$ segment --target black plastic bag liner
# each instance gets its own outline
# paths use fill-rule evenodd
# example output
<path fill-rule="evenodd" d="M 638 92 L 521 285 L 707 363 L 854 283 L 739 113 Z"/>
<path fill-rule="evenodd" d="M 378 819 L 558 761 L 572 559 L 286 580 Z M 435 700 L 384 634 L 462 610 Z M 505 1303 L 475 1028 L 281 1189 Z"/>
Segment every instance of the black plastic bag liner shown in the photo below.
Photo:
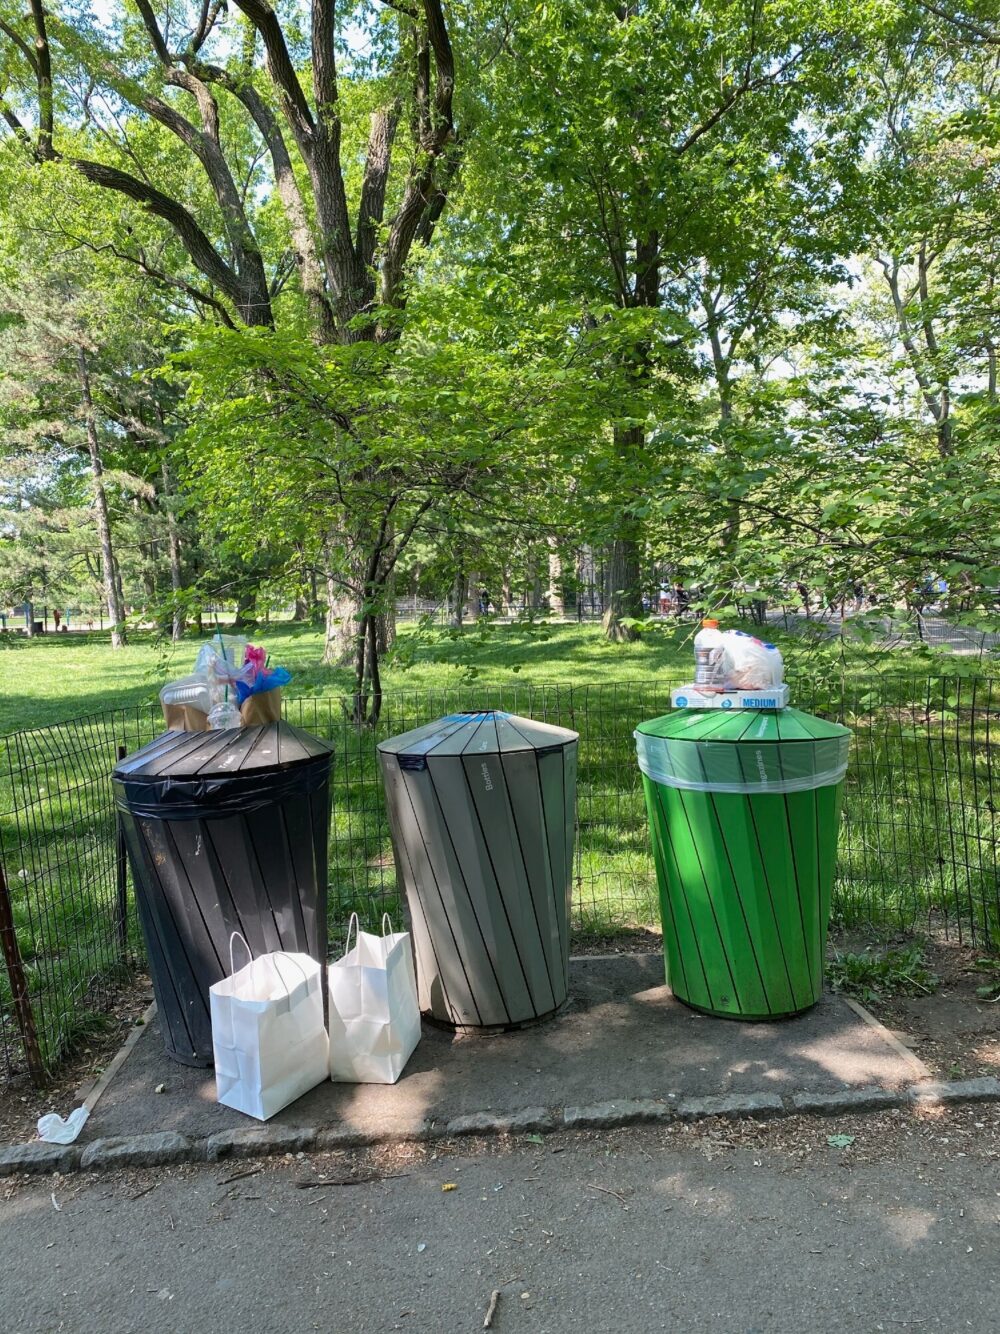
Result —
<path fill-rule="evenodd" d="M 119 764 L 112 775 L 115 797 L 133 872 L 138 915 L 145 942 L 167 1053 L 183 1063 L 208 1066 L 213 1060 L 208 988 L 230 973 L 229 944 L 233 931 L 242 934 L 254 956 L 275 951 L 305 953 L 325 964 L 327 948 L 326 900 L 332 747 L 284 721 L 263 726 L 195 733 L 168 731 Z"/>
<path fill-rule="evenodd" d="M 216 818 L 241 812 L 249 813 L 296 795 L 307 795 L 321 787 L 328 777 L 332 753 L 330 745 L 285 722 L 263 726 L 195 733 L 173 731 L 165 733 L 121 762 L 112 774 L 117 807 L 136 816 L 175 820 Z"/>

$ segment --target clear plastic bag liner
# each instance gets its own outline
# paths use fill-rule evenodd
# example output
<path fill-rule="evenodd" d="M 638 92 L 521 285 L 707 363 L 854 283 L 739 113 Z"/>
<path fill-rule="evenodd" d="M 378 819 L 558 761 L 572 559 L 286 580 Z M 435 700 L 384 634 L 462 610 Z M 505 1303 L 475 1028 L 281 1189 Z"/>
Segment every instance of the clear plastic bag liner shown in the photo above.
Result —
<path fill-rule="evenodd" d="M 755 794 L 804 791 L 837 784 L 843 779 L 847 769 L 850 735 L 804 741 L 772 742 L 759 744 L 657 737 L 635 732 L 640 771 L 653 781 L 671 787 L 697 791 Z"/>
<path fill-rule="evenodd" d="M 215 819 L 247 814 L 292 798 L 307 797 L 321 788 L 327 780 L 332 756 L 323 755 L 308 763 L 301 763 L 284 770 L 258 771 L 235 775 L 219 774 L 199 778 L 195 777 L 172 778 L 168 775 L 144 780 L 113 779 L 116 807 L 138 819 L 178 821 L 201 819 Z"/>

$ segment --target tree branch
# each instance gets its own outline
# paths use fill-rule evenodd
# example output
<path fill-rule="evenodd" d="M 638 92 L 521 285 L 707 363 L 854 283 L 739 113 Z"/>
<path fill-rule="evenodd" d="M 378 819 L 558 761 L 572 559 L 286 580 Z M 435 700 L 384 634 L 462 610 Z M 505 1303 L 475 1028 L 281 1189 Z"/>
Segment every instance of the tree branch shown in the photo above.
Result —
<path fill-rule="evenodd" d="M 689 134 L 673 151 L 680 157 L 727 115 L 732 108 L 747 94 L 777 83 L 786 72 L 801 60 L 808 47 L 804 44 L 789 59 L 768 74 L 759 76 L 755 79 L 746 78 L 726 95 L 714 111 Z"/>
<path fill-rule="evenodd" d="M 379 227 L 383 221 L 385 200 L 391 162 L 391 155 L 401 109 L 397 99 L 389 106 L 373 112 L 370 119 L 370 129 L 358 213 L 356 237 L 356 250 L 359 263 L 365 266 L 372 264 Z"/>
<path fill-rule="evenodd" d="M 315 124 L 312 113 L 301 86 L 288 50 L 280 23 L 274 11 L 266 0 L 235 0 L 237 5 L 261 35 L 265 47 L 268 69 L 280 95 L 286 115 L 305 157 L 311 147 Z"/>
<path fill-rule="evenodd" d="M 245 291 L 237 275 L 220 256 L 191 213 L 181 204 L 145 182 L 113 167 L 86 159 L 70 158 L 68 162 L 89 181 L 129 197 L 170 224 L 197 267 L 239 307 L 245 303 Z M 267 322 L 259 317 L 248 319 L 247 323 L 258 324 Z"/>
<path fill-rule="evenodd" d="M 4 21 L 0 20 L 0 31 L 8 37 L 16 46 L 37 76 L 38 67 L 34 52 L 31 49 L 26 40 Z"/>
<path fill-rule="evenodd" d="M 35 29 L 35 56 L 34 65 L 37 85 L 39 128 L 37 153 L 41 159 L 51 159 L 54 154 L 53 142 L 54 114 L 51 55 L 42 0 L 30 0 L 30 9 Z"/>
<path fill-rule="evenodd" d="M 435 172 L 446 148 L 455 141 L 452 110 L 454 89 L 454 59 L 440 0 L 424 0 L 423 5 L 429 43 L 434 60 L 435 84 L 430 130 L 421 147 L 423 152 L 412 165 L 400 207 L 391 225 L 381 272 L 381 299 L 384 305 L 401 305 L 400 284 L 404 267 L 425 211 L 435 192 Z"/>
<path fill-rule="evenodd" d="M 982 27 L 978 23 L 961 16 L 955 15 L 929 0 L 917 0 L 918 4 L 924 9 L 981 41 L 991 45 L 1000 45 L 1000 31 L 992 30 Z"/>

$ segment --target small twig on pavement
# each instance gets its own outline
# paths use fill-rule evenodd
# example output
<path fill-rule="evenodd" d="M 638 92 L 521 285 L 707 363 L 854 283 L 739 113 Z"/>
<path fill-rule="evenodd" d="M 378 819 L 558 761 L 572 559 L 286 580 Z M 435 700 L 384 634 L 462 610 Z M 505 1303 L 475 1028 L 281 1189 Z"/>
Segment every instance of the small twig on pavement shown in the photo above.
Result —
<path fill-rule="evenodd" d="M 500 1289 L 494 1289 L 491 1294 L 489 1305 L 484 1320 L 482 1328 L 487 1329 L 491 1327 L 501 1294 Z"/>
<path fill-rule="evenodd" d="M 129 1196 L 130 1201 L 136 1200 L 149 1193 L 156 1188 L 158 1182 L 153 1182 L 153 1183 L 139 1191 Z"/>
<path fill-rule="evenodd" d="M 216 1184 L 222 1186 L 227 1186 L 239 1180 L 251 1177 L 260 1173 L 263 1169 L 260 1167 L 256 1167 L 238 1172 L 224 1179 L 217 1181 Z"/>
<path fill-rule="evenodd" d="M 297 1180 L 292 1183 L 295 1188 L 300 1189 L 347 1186 L 376 1183 L 382 1181 L 410 1177 L 410 1173 L 392 1174 L 381 1174 L 374 1173 L 366 1175 L 348 1178 L 319 1180 L 314 1181 L 306 1180 Z"/>
<path fill-rule="evenodd" d="M 608 1194 L 619 1200 L 625 1210 L 628 1211 L 629 1207 L 623 1196 L 615 1191 L 593 1183 L 586 1183 L 589 1188 Z"/>
<path fill-rule="evenodd" d="M 62 1207 L 57 1200 L 54 1192 L 50 1192 L 50 1196 L 53 1207 L 55 1211 L 60 1212 L 62 1211 Z"/>

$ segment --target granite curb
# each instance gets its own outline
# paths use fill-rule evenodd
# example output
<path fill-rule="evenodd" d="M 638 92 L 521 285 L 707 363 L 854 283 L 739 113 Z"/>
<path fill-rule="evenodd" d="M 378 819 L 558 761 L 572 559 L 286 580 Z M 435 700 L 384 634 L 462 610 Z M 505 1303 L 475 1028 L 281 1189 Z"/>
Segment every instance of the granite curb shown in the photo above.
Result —
<path fill-rule="evenodd" d="M 422 1121 L 370 1133 L 348 1126 L 248 1126 L 196 1138 L 169 1131 L 97 1139 L 85 1145 L 62 1146 L 38 1142 L 0 1147 L 0 1177 L 84 1170 L 99 1171 L 129 1166 L 144 1167 L 252 1158 L 403 1142 L 433 1141 L 472 1136 L 486 1137 L 554 1133 L 561 1130 L 597 1129 L 608 1130 L 637 1125 L 727 1119 L 769 1119 L 805 1115 L 828 1116 L 879 1111 L 894 1108 L 1000 1102 L 1000 1078 L 984 1077 L 960 1081 L 915 1083 L 895 1090 L 878 1087 L 856 1088 L 827 1093 L 800 1093 L 782 1096 L 769 1092 L 689 1097 L 674 1094 L 662 1099 L 623 1099 L 582 1106 L 530 1107 L 504 1113 L 482 1112 L 460 1116 L 450 1120 Z"/>

